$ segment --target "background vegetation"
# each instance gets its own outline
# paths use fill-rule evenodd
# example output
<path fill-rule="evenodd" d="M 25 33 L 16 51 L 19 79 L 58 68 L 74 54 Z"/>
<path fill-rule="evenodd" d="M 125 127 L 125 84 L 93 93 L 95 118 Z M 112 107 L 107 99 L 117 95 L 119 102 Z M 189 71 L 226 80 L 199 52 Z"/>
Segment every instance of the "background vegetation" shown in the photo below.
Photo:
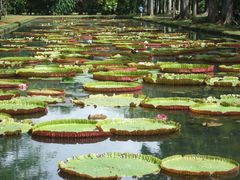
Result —
<path fill-rule="evenodd" d="M 220 22 L 226 24 L 235 24 L 239 22 L 240 16 L 240 0 L 0 0 L 0 16 L 7 13 L 14 14 L 21 14 L 25 13 L 31 15 L 65 15 L 70 14 L 74 12 L 80 14 L 94 14 L 98 13 L 105 14 L 118 14 L 129 15 L 139 14 L 139 7 L 141 4 L 144 8 L 144 13 L 150 15 L 166 14 L 170 15 L 175 19 L 186 19 L 193 18 L 200 14 L 207 16 L 208 22 Z"/>

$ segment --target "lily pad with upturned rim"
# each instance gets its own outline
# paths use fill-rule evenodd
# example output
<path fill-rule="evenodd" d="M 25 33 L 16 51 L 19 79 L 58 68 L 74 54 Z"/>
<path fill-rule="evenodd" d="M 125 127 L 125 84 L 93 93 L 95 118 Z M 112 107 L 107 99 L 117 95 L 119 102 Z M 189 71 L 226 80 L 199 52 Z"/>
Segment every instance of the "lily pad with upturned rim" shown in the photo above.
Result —
<path fill-rule="evenodd" d="M 236 161 L 229 159 L 224 158 L 215 156 L 201 155 L 176 155 L 169 157 L 162 160 L 161 168 L 163 172 L 169 174 L 169 175 L 173 174 L 178 175 L 202 176 L 220 176 L 233 174 L 238 173 L 239 169 L 239 165 Z"/>
<path fill-rule="evenodd" d="M 200 99 L 195 99 L 183 97 L 170 97 L 166 98 L 150 98 L 145 100 L 141 102 L 141 106 L 143 107 L 150 108 L 164 109 L 175 110 L 189 110 L 189 107 L 192 105 L 196 104 L 196 101 L 200 101 Z"/>
<path fill-rule="evenodd" d="M 6 123 L 2 122 L 4 123 L 0 123 L 0 136 L 8 136 L 19 135 L 23 133 L 26 133 L 30 130 L 32 126 L 29 124 L 25 123 L 9 122 L 4 122 Z"/>
<path fill-rule="evenodd" d="M 150 72 L 146 71 L 139 70 L 137 71 L 131 71 L 133 72 L 125 71 L 117 71 L 99 72 L 93 73 L 93 79 L 104 81 L 110 81 L 125 82 L 123 81 L 129 82 L 136 81 L 141 78 L 148 75 L 148 74 L 152 74 Z"/>
<path fill-rule="evenodd" d="M 137 91 L 142 89 L 142 87 L 139 83 L 135 83 L 119 82 L 110 82 L 106 81 L 108 82 L 92 82 L 84 84 L 84 86 L 83 86 L 85 90 L 97 92 L 124 92 L 133 91 Z"/>
<path fill-rule="evenodd" d="M 27 93 L 27 94 L 32 96 L 36 95 L 47 96 L 64 96 L 65 93 L 63 89 L 30 89 L 32 90 L 28 90 Z"/>
<path fill-rule="evenodd" d="M 80 119 L 64 119 L 60 120 L 56 120 L 44 122 L 35 125 L 32 129 L 32 134 L 35 136 L 55 137 L 69 137 L 76 138 L 95 137 L 103 137 L 110 136 L 110 133 L 104 132 L 100 132 L 96 127 L 97 121 L 88 120 Z"/>
<path fill-rule="evenodd" d="M 238 115 L 239 117 L 240 113 L 240 106 L 234 106 L 228 105 L 230 106 L 224 106 L 219 103 L 205 103 L 201 104 L 196 104 L 190 107 L 191 112 L 197 113 L 200 114 L 218 115 L 233 115 L 231 116 Z"/>
<path fill-rule="evenodd" d="M 142 95 L 136 97 L 132 94 L 125 94 L 109 96 L 100 94 L 98 95 L 91 95 L 87 98 L 76 100 L 72 100 L 72 101 L 75 105 L 79 105 L 83 106 L 87 105 L 88 106 L 94 106 L 113 107 L 118 107 L 131 106 L 131 104 L 134 104 L 134 106 L 138 106 L 140 103 L 144 98 L 144 96 L 140 96 Z"/>
<path fill-rule="evenodd" d="M 134 135 L 138 136 L 151 135 L 156 135 L 169 134 L 174 133 L 180 130 L 180 124 L 177 123 L 172 121 L 161 121 L 153 119 L 141 118 L 136 118 L 134 119 L 129 119 L 121 120 L 119 119 L 114 121 L 112 120 L 103 121 L 98 123 L 97 126 L 100 131 L 107 132 L 111 132 L 112 134 L 121 135 Z"/>
<path fill-rule="evenodd" d="M 148 155 L 137 154 L 123 153 L 105 153 L 107 154 L 98 155 L 94 154 L 84 155 L 79 156 L 69 159 L 65 162 L 59 162 L 59 169 L 65 173 L 77 176 L 84 178 L 95 179 L 119 179 L 122 177 L 141 177 L 148 174 L 156 174 L 160 172 L 161 160 L 155 157 Z"/>

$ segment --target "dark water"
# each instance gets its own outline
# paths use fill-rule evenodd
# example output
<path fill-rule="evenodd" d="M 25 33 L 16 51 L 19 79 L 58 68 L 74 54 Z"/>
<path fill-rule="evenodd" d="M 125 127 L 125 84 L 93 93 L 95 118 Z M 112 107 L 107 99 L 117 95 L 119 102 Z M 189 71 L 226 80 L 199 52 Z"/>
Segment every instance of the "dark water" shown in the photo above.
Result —
<path fill-rule="evenodd" d="M 66 84 L 56 81 L 48 82 L 44 81 L 30 80 L 30 88 L 44 88 L 51 87 L 64 88 L 66 91 L 66 102 L 62 104 L 52 105 L 48 109 L 48 114 L 39 118 L 34 118 L 30 117 L 35 123 L 48 120 L 67 118 L 85 118 L 92 113 L 96 114 L 101 113 L 106 115 L 110 118 L 123 118 L 154 117 L 158 114 L 166 114 L 170 119 L 179 122 L 182 126 L 181 134 L 170 136 L 163 136 L 129 139 L 131 138 L 121 138 L 113 137 L 105 139 L 101 139 L 97 138 L 84 141 L 80 139 L 50 139 L 42 138 L 32 139 L 28 134 L 15 138 L 0 138 L 0 180 L 11 180 L 32 179 L 30 180 L 46 179 L 53 180 L 62 178 L 58 173 L 57 165 L 58 161 L 80 154 L 114 152 L 124 152 L 150 154 L 159 158 L 163 158 L 177 154 L 204 154 L 221 156 L 234 159 L 240 162 L 240 144 L 239 140 L 240 134 L 239 130 L 240 126 L 239 117 L 210 116 L 193 114 L 185 111 L 168 111 L 137 108 L 109 108 L 97 107 L 99 108 L 88 107 L 81 109 L 72 105 L 68 100 L 72 97 L 79 97 L 86 96 L 88 93 L 82 90 L 82 83 L 91 80 L 89 75 L 81 75 L 76 78 L 74 83 Z M 145 84 L 142 93 L 151 97 L 163 97 L 178 96 L 199 97 L 218 96 L 222 94 L 239 93 L 239 89 L 233 88 L 214 88 L 194 86 L 185 87 L 171 86 L 149 85 Z M 208 128 L 201 126 L 204 121 L 216 121 L 224 124 L 224 126 Z M 139 179 L 173 179 L 163 174 L 158 175 L 151 175 Z M 208 38 L 209 36 L 205 35 L 191 32 L 190 35 L 199 38 Z M 166 29 L 171 32 L 180 31 L 177 29 L 170 29 L 166 27 L 158 27 L 163 30 Z M 29 26 L 18 31 L 28 31 L 33 27 Z M 152 25 L 143 23 L 142 25 L 148 27 L 157 27 Z M 31 24 L 34 26 L 42 21 Z M 133 23 L 141 25 L 138 21 Z M 24 117 L 18 117 L 19 120 Z M 234 179 L 240 179 L 239 176 Z"/>

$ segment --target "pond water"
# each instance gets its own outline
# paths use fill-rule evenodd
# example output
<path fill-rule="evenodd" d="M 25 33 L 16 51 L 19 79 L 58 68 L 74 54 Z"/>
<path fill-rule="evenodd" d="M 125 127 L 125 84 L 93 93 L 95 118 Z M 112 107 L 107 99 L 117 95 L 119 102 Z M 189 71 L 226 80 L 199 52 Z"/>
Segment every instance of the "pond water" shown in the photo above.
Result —
<path fill-rule="evenodd" d="M 81 154 L 113 152 L 123 152 L 149 154 L 159 158 L 163 158 L 177 154 L 200 154 L 215 155 L 230 158 L 240 162 L 240 155 L 239 151 L 240 147 L 239 139 L 240 135 L 240 126 L 239 117 L 212 116 L 195 114 L 185 111 L 173 111 L 123 107 L 122 108 L 86 107 L 82 109 L 71 104 L 69 100 L 73 97 L 83 97 L 90 94 L 82 89 L 82 83 L 92 81 L 90 73 L 76 76 L 72 82 L 66 83 L 56 80 L 49 81 L 41 80 L 29 80 L 29 89 L 44 88 L 63 88 L 66 92 L 66 98 L 64 103 L 49 106 L 47 115 L 40 117 L 17 117 L 18 120 L 26 118 L 32 119 L 34 123 L 49 120 L 68 118 L 87 118 L 89 114 L 104 114 L 111 118 L 130 118 L 147 117 L 152 118 L 159 114 L 166 114 L 172 120 L 179 122 L 182 127 L 181 133 L 173 136 L 160 136 L 137 138 L 118 138 L 114 137 L 103 139 L 95 138 L 88 141 L 64 139 L 52 139 L 40 138 L 32 139 L 31 135 L 26 134 L 19 137 L 0 137 L 0 180 L 29 179 L 44 179 L 54 180 L 63 178 L 58 173 L 57 163 L 70 157 Z M 175 96 L 198 97 L 219 96 L 223 94 L 239 93 L 239 88 L 212 88 L 204 86 L 190 86 L 186 87 L 178 86 L 168 86 L 145 84 L 143 90 L 139 92 L 150 97 L 170 97 Z M 95 26 L 102 27 L 111 26 L 122 27 L 131 27 L 158 28 L 161 32 L 184 32 L 188 33 L 190 38 L 197 39 L 206 39 L 214 37 L 209 35 L 185 31 L 182 29 L 177 29 L 140 22 L 127 20 L 121 21 L 98 21 L 89 19 L 83 20 L 75 20 L 70 22 L 79 21 L 79 27 L 89 27 L 94 28 Z M 20 32 L 29 32 L 33 29 L 40 29 L 40 24 L 45 23 L 53 24 L 55 20 L 47 19 L 41 19 L 34 22 L 25 27 L 18 30 Z M 223 123 L 223 126 L 207 128 L 202 126 L 202 122 L 213 121 Z M 158 175 L 148 175 L 138 179 L 172 179 L 162 173 Z M 11 55 L 17 56 L 22 55 L 31 55 L 28 51 L 23 51 L 18 53 L 12 53 Z M 45 46 L 46 44 L 40 41 L 28 45 L 30 46 Z M 11 53 L 0 53 L 0 57 L 9 56 Z M 11 34 L 6 37 L 16 37 L 16 34 Z M 71 22 L 64 29 L 70 29 Z M 48 29 L 54 28 L 54 26 L 46 27 Z M 69 20 L 61 20 L 66 23 Z M 233 179 L 239 179 L 239 176 Z"/>

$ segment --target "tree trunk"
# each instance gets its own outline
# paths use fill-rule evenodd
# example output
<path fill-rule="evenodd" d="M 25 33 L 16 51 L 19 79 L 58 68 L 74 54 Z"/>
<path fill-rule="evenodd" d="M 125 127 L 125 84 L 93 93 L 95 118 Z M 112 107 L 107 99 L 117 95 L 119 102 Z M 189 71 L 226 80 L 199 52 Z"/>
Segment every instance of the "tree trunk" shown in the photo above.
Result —
<path fill-rule="evenodd" d="M 208 21 L 211 22 L 216 22 L 218 19 L 218 5 L 217 7 L 218 3 L 218 0 L 209 0 L 208 3 Z"/>
<path fill-rule="evenodd" d="M 226 0 L 225 10 L 224 13 L 225 11 L 224 24 L 232 24 L 234 22 L 233 11 L 233 4 L 234 4 L 233 0 Z"/>
<path fill-rule="evenodd" d="M 172 0 L 169 0 L 168 3 L 168 14 L 172 14 Z"/>
<path fill-rule="evenodd" d="M 173 0 L 172 3 L 173 8 L 172 11 L 172 17 L 175 18 L 176 14 L 176 0 Z"/>
<path fill-rule="evenodd" d="M 192 15 L 195 17 L 197 14 L 197 4 L 198 4 L 197 0 L 192 0 Z"/>
<path fill-rule="evenodd" d="M 178 11 L 180 14 L 181 6 L 181 0 L 178 0 Z"/>
<path fill-rule="evenodd" d="M 162 0 L 165 2 L 163 4 L 164 10 L 165 15 L 167 12 L 167 0 Z"/>
<path fill-rule="evenodd" d="M 179 18 L 182 19 L 183 19 L 189 18 L 189 0 L 181 0 L 180 9 L 180 14 Z"/>
<path fill-rule="evenodd" d="M 154 9 L 155 14 L 159 14 L 159 1 L 161 0 L 155 0 L 155 11 Z"/>
<path fill-rule="evenodd" d="M 149 14 L 150 16 L 154 16 L 154 0 L 149 0 Z"/>

